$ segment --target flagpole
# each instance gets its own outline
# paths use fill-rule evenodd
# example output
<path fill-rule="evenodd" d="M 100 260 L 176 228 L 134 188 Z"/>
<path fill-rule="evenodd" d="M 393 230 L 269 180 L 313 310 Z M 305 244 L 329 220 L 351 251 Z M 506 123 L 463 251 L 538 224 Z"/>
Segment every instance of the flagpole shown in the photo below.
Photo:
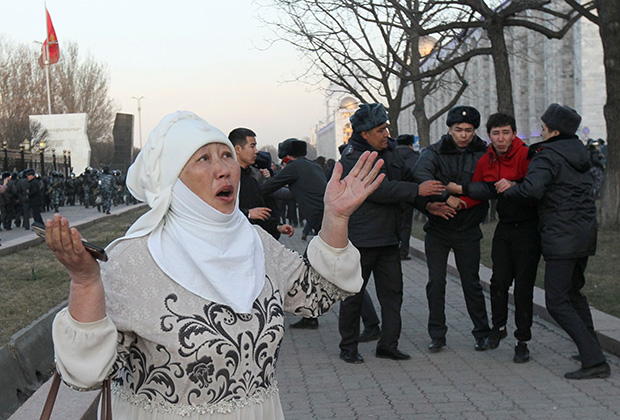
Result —
<path fill-rule="evenodd" d="M 49 42 L 50 44 L 49 35 L 49 30 L 47 26 L 47 10 L 46 5 L 44 2 L 45 7 L 45 11 L 46 33 L 45 52 L 46 52 L 44 64 L 45 66 L 46 80 L 47 90 L 48 112 L 49 116 L 52 114 L 51 103 L 51 90 L 50 85 L 49 64 Z"/>

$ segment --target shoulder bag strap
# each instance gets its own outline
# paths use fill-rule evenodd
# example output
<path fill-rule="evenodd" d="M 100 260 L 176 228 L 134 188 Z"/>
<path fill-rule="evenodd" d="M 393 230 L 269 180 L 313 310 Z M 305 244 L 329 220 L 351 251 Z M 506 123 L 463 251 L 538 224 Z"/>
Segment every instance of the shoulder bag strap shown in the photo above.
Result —
<path fill-rule="evenodd" d="M 49 420 L 52 412 L 59 388 L 61 380 L 59 373 L 56 370 L 50 389 L 42 412 L 39 420 Z"/>
<path fill-rule="evenodd" d="M 49 420 L 56 400 L 61 380 L 60 374 L 56 371 L 45 403 L 39 420 Z M 108 378 L 103 381 L 103 388 L 101 394 L 101 420 L 112 420 L 111 399 L 111 380 Z"/>

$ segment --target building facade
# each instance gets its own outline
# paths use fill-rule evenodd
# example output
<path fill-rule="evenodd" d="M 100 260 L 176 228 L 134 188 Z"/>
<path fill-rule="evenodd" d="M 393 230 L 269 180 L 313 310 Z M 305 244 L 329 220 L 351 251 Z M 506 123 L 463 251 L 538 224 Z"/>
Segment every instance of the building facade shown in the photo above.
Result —
<path fill-rule="evenodd" d="M 506 42 L 508 46 L 512 80 L 514 106 L 518 135 L 529 144 L 540 140 L 541 121 L 540 117 L 548 105 L 555 102 L 575 108 L 583 118 L 578 133 L 582 139 L 606 137 L 606 127 L 603 112 L 606 96 L 602 44 L 597 26 L 585 19 L 580 19 L 561 40 L 548 39 L 542 35 L 524 28 L 514 27 L 507 30 Z M 478 132 L 479 137 L 487 138 L 484 122 L 490 114 L 497 112 L 497 96 L 492 56 L 477 56 L 468 62 L 465 78 L 470 84 L 457 104 L 474 106 L 480 111 L 482 124 Z M 427 116 L 432 114 L 449 102 L 452 93 L 439 91 L 426 99 Z M 415 118 L 406 110 L 399 118 L 399 128 L 402 133 L 417 134 Z M 447 130 L 444 116 L 431 125 L 431 143 L 438 140 Z M 413 95 L 410 89 L 407 93 L 410 99 Z"/>

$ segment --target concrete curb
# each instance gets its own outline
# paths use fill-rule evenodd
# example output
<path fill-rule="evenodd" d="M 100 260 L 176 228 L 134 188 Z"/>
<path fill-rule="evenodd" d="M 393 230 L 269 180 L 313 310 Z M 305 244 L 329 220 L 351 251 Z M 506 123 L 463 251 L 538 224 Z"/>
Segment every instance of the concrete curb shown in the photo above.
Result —
<path fill-rule="evenodd" d="M 600 311 L 591 307 L 592 316 L 600 343 L 604 350 L 619 357 L 620 355 L 620 319 Z M 535 286 L 534 293 L 534 315 L 554 324 L 558 325 L 549 314 L 546 308 L 545 301 L 545 291 Z M 424 242 L 411 236 L 410 245 L 410 250 L 411 254 L 425 261 Z M 486 266 L 480 265 L 479 273 L 482 286 L 485 291 L 490 292 L 490 281 L 492 274 L 492 270 Z M 453 253 L 449 255 L 447 271 L 452 275 L 459 277 Z M 511 303 L 515 303 L 511 288 L 510 299 Z"/>
<path fill-rule="evenodd" d="M 55 314 L 67 305 L 66 301 L 51 310 L 27 327 L 14 334 L 8 344 L 0 349 L 0 416 L 0 420 L 11 419 L 31 419 L 39 417 L 51 382 L 50 377 L 53 371 L 54 357 L 51 328 Z M 63 419 L 95 419 L 95 401 L 98 397 L 98 392 L 79 393 L 70 390 L 63 384 L 57 398 L 63 404 L 57 404 L 52 418 Z M 21 238 L 11 241 L 11 245 L 0 248 L 0 256 L 8 255 L 44 242 L 43 238 Z M 72 222 L 72 226 L 81 229 L 96 224 L 101 218 L 102 214 L 94 214 L 83 220 Z M 116 213 L 105 217 L 115 217 L 126 212 L 147 205 L 122 208 Z"/>

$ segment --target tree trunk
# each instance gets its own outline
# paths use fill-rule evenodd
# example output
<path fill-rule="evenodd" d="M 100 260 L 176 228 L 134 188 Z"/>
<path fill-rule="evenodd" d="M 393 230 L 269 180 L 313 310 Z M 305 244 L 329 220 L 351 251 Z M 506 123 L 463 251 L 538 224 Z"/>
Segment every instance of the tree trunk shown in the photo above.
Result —
<path fill-rule="evenodd" d="M 418 130 L 419 144 L 420 149 L 421 149 L 430 145 L 430 122 L 426 114 L 425 105 L 425 93 L 424 93 L 422 81 L 418 80 L 413 82 L 414 101 L 415 101 L 413 113 L 416 120 L 417 130 Z"/>
<path fill-rule="evenodd" d="M 620 229 L 620 149 L 617 145 L 618 141 L 617 137 L 620 132 L 620 83 L 620 30 L 620 2 L 616 0 L 595 0 L 598 12 L 600 32 L 603 46 L 606 83 L 607 100 L 604 110 L 607 128 L 607 136 L 608 152 L 606 176 L 603 188 L 601 204 L 601 227 L 609 229 Z"/>
<path fill-rule="evenodd" d="M 509 115 L 514 116 L 514 111 L 512 86 L 509 59 L 504 34 L 504 29 L 503 22 L 492 19 L 487 28 L 487 34 L 490 40 L 492 49 L 492 57 L 495 71 L 498 111 Z"/>
<path fill-rule="evenodd" d="M 401 111 L 400 106 L 394 103 L 388 110 L 389 123 L 389 127 L 390 137 L 395 139 L 399 135 L 398 122 L 398 117 Z"/>

